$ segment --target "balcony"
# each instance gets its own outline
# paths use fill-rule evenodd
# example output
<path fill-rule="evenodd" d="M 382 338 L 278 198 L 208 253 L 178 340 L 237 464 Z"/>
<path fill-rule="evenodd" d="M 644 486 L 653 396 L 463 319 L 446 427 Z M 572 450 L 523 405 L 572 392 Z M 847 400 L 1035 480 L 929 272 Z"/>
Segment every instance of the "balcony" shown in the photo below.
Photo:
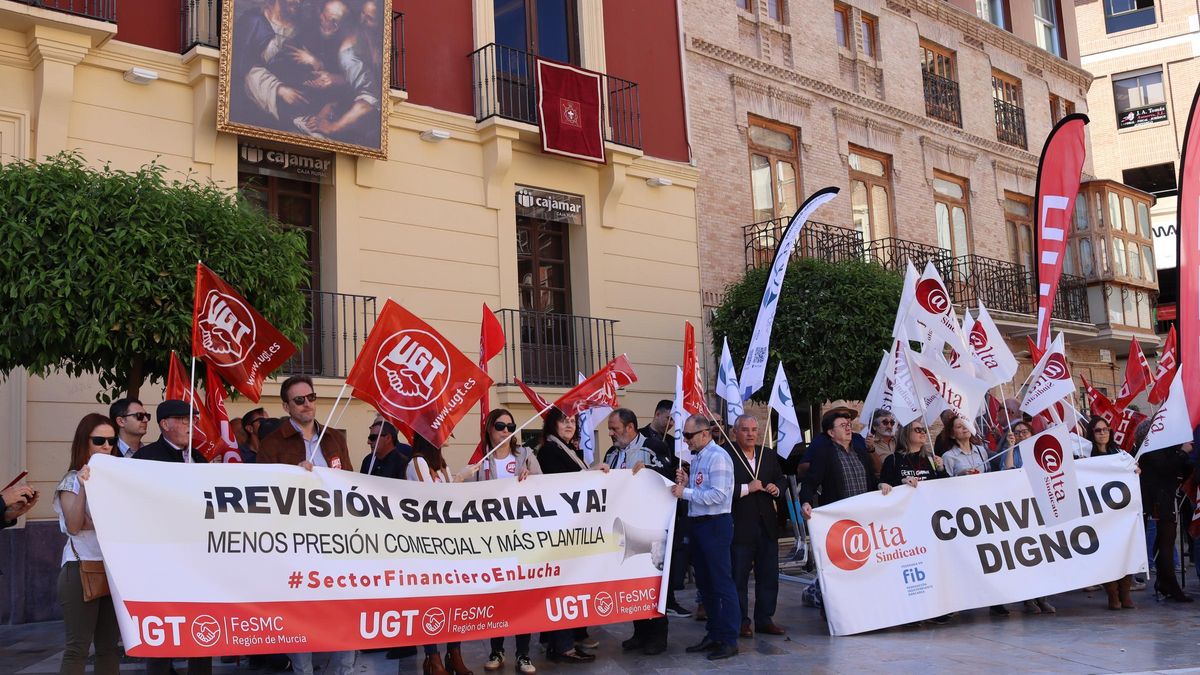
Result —
<path fill-rule="evenodd" d="M 831 262 L 839 262 L 862 259 L 863 237 L 860 231 L 813 221 L 809 221 L 802 230 L 792 258 L 815 258 Z M 783 217 L 743 226 L 743 235 L 745 250 L 745 266 L 749 269 L 770 265 L 774 258 L 776 248 L 782 239 L 791 218 Z"/>
<path fill-rule="evenodd" d="M 113 23 L 117 23 L 117 0 L 14 0 L 19 3 L 65 13 L 86 18 Z"/>
<path fill-rule="evenodd" d="M 306 289 L 302 289 L 307 305 L 306 316 L 302 327 L 305 337 L 296 354 L 283 365 L 282 372 L 289 375 L 302 374 L 319 377 L 345 378 L 376 319 L 376 298 L 372 296 L 345 294 Z"/>
<path fill-rule="evenodd" d="M 537 125 L 538 120 L 536 56 L 524 51 L 492 43 L 470 53 L 473 69 L 473 94 L 476 122 L 496 117 Z M 601 117 L 605 120 L 605 140 L 622 146 L 642 148 L 638 84 L 602 73 Z"/>
<path fill-rule="evenodd" d="M 948 290 L 955 303 L 973 307 L 982 302 L 989 309 L 1019 314 L 1032 314 L 1035 308 L 1032 274 L 1020 264 L 972 254 L 951 258 L 942 272 Z"/>
<path fill-rule="evenodd" d="M 910 260 L 919 274 L 930 261 L 940 270 L 944 270 L 950 259 L 950 252 L 939 247 L 891 237 L 874 240 L 867 244 L 865 254 L 867 261 L 876 263 L 890 271 L 904 275 L 907 268 L 907 264 Z"/>
<path fill-rule="evenodd" d="M 216 49 L 220 47 L 222 0 L 180 0 L 180 52 L 185 53 L 197 46 L 204 46 Z M 404 15 L 400 12 L 392 12 L 391 72 L 390 85 L 391 89 L 406 90 L 406 71 L 405 48 Z M 63 4 L 67 4 L 72 0 L 59 0 Z M 115 4 L 115 0 L 106 0 L 110 4 Z"/>
<path fill-rule="evenodd" d="M 1025 117 L 1023 108 L 998 99 L 994 99 L 997 139 L 1004 143 L 1024 149 L 1027 149 Z"/>
<path fill-rule="evenodd" d="M 1086 279 L 1077 275 L 1063 274 L 1060 280 L 1056 295 L 1052 318 L 1082 323 L 1092 323 L 1088 301 L 1088 293 Z M 1036 296 L 1034 301 L 1035 307 L 1037 302 Z"/>
<path fill-rule="evenodd" d="M 924 89 L 924 96 L 927 116 L 960 127 L 962 126 L 959 84 L 952 80 L 937 75 L 928 71 L 923 71 Z"/>
<path fill-rule="evenodd" d="M 578 382 L 578 373 L 590 375 L 617 356 L 614 329 L 617 320 L 525 310 L 503 309 L 495 312 L 508 338 L 502 355 L 503 373 L 491 373 L 499 384 L 512 384 L 517 377 L 529 385 L 561 387 L 570 387 Z"/>

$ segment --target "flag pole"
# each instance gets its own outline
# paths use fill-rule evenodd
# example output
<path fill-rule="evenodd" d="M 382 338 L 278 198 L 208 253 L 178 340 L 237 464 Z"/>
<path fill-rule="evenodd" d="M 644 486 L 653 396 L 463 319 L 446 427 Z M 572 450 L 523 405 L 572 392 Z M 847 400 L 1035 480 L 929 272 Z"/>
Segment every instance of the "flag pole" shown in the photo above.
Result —
<path fill-rule="evenodd" d="M 540 418 L 555 405 L 550 404 L 525 421 L 499 443 L 482 456 L 479 462 L 469 465 L 464 468 L 470 468 L 473 472 L 499 448 L 505 445 L 511 439 L 528 426 L 533 421 Z"/>
<path fill-rule="evenodd" d="M 341 401 L 348 385 L 348 381 L 345 381 L 343 384 L 327 418 L 326 424 L 323 426 L 318 435 L 315 447 L 308 455 L 307 461 L 311 464 L 316 451 L 320 450 L 322 440 L 325 433 L 333 419 L 333 415 Z"/>
<path fill-rule="evenodd" d="M 188 440 L 185 463 L 192 463 L 193 424 L 195 407 L 194 403 L 196 395 L 195 388 L 195 379 L 196 357 L 193 355 L 191 359 L 191 367 L 190 384 L 188 400 L 189 404 L 188 425 Z"/>
<path fill-rule="evenodd" d="M 381 419 L 381 425 L 380 432 L 376 437 L 375 441 L 372 448 L 372 455 L 370 465 L 368 469 L 367 475 L 371 475 L 377 458 L 376 453 L 380 437 L 383 435 L 383 425 L 388 423 L 386 419 Z"/>

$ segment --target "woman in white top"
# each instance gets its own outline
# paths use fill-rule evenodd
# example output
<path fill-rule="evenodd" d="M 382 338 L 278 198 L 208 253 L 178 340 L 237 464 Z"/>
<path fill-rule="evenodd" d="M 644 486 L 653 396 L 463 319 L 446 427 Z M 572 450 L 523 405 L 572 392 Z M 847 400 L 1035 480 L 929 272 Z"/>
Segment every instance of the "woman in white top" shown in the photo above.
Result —
<path fill-rule="evenodd" d="M 77 426 L 72 443 L 69 470 L 56 488 L 53 503 L 62 532 L 69 537 L 63 551 L 57 588 L 59 601 L 63 608 L 66 642 L 60 670 L 60 675 L 80 675 L 84 673 L 90 647 L 95 644 L 95 674 L 115 675 L 119 672 L 118 627 L 111 595 L 89 601 L 84 600 L 79 561 L 99 561 L 103 559 L 88 506 L 85 485 L 90 471 L 86 464 L 94 454 L 110 454 L 117 446 L 116 426 L 105 416 L 93 413 L 85 416 Z"/>
<path fill-rule="evenodd" d="M 977 442 L 963 417 L 956 417 L 952 424 L 951 435 L 952 445 L 942 456 L 946 471 L 951 477 L 977 474 L 987 472 L 987 452 L 986 447 Z"/>
<path fill-rule="evenodd" d="M 451 476 L 441 449 L 428 441 L 424 437 L 414 434 L 413 441 L 413 454 L 406 470 L 406 480 L 436 483 L 462 482 L 462 476 Z M 426 656 L 423 666 L 423 675 L 473 675 L 473 671 L 466 666 L 461 653 L 460 642 L 448 642 L 444 663 L 438 653 L 438 645 L 424 645 L 424 652 Z"/>
<path fill-rule="evenodd" d="M 485 453 L 492 453 L 483 460 L 475 471 L 466 477 L 466 481 L 480 481 L 515 478 L 520 481 L 531 475 L 542 474 L 536 457 L 528 447 L 517 444 L 515 434 L 517 427 L 510 412 L 502 407 L 490 411 L 485 420 L 482 443 Z M 525 675 L 536 673 L 536 668 L 529 657 L 531 638 L 530 634 L 515 635 L 516 651 L 516 672 Z M 504 637 L 492 637 L 490 641 L 491 653 L 483 669 L 490 672 L 500 670 L 504 664 Z"/>

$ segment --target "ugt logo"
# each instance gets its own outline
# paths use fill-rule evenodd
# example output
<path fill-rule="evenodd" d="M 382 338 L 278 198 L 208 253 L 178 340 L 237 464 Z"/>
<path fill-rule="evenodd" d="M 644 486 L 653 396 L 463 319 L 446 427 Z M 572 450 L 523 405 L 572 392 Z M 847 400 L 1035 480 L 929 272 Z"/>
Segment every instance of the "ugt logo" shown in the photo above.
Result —
<path fill-rule="evenodd" d="M 945 289 L 937 279 L 923 279 L 916 285 L 916 298 L 919 304 L 929 313 L 939 315 L 950 312 L 951 305 Z"/>
<path fill-rule="evenodd" d="M 209 291 L 204 301 L 198 323 L 203 347 L 218 366 L 230 366 L 239 364 L 246 359 L 254 342 L 255 328 L 253 317 L 248 308 L 236 298 L 214 289 Z"/>
<path fill-rule="evenodd" d="M 376 384 L 388 403 L 399 409 L 412 410 L 424 407 L 442 395 L 448 385 L 449 377 L 448 367 L 449 355 L 444 345 L 430 333 L 420 330 L 404 330 L 394 334 L 385 340 L 377 353 L 374 376 Z"/>
<path fill-rule="evenodd" d="M 211 647 L 215 645 L 219 639 L 221 634 L 220 624 L 216 619 L 209 615 L 200 615 L 193 620 L 190 627 L 193 638 L 198 645 L 202 647 Z"/>

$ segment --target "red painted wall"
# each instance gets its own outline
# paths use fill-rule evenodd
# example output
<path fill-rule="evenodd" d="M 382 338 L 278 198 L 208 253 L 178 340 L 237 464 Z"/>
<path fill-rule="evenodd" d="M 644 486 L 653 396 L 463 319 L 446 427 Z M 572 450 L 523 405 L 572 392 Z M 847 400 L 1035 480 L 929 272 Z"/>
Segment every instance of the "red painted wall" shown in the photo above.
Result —
<path fill-rule="evenodd" d="M 152 48 L 178 53 L 180 48 L 181 23 L 181 0 L 125 0 L 117 3 L 117 25 L 118 31 L 115 39 Z"/>
<path fill-rule="evenodd" d="M 405 13 L 406 82 L 410 102 L 450 111 L 473 115 L 472 83 L 472 67 L 469 55 L 473 50 L 473 17 L 471 0 L 394 0 L 394 9 Z"/>
<path fill-rule="evenodd" d="M 604 25 L 606 52 L 606 67 L 608 74 L 638 83 L 640 102 L 643 149 L 646 155 L 684 162 L 689 160 L 685 124 L 685 103 L 679 49 L 679 30 L 674 3 L 669 0 L 655 0 L 651 2 L 634 2 L 630 0 L 605 0 L 604 5 Z"/>

